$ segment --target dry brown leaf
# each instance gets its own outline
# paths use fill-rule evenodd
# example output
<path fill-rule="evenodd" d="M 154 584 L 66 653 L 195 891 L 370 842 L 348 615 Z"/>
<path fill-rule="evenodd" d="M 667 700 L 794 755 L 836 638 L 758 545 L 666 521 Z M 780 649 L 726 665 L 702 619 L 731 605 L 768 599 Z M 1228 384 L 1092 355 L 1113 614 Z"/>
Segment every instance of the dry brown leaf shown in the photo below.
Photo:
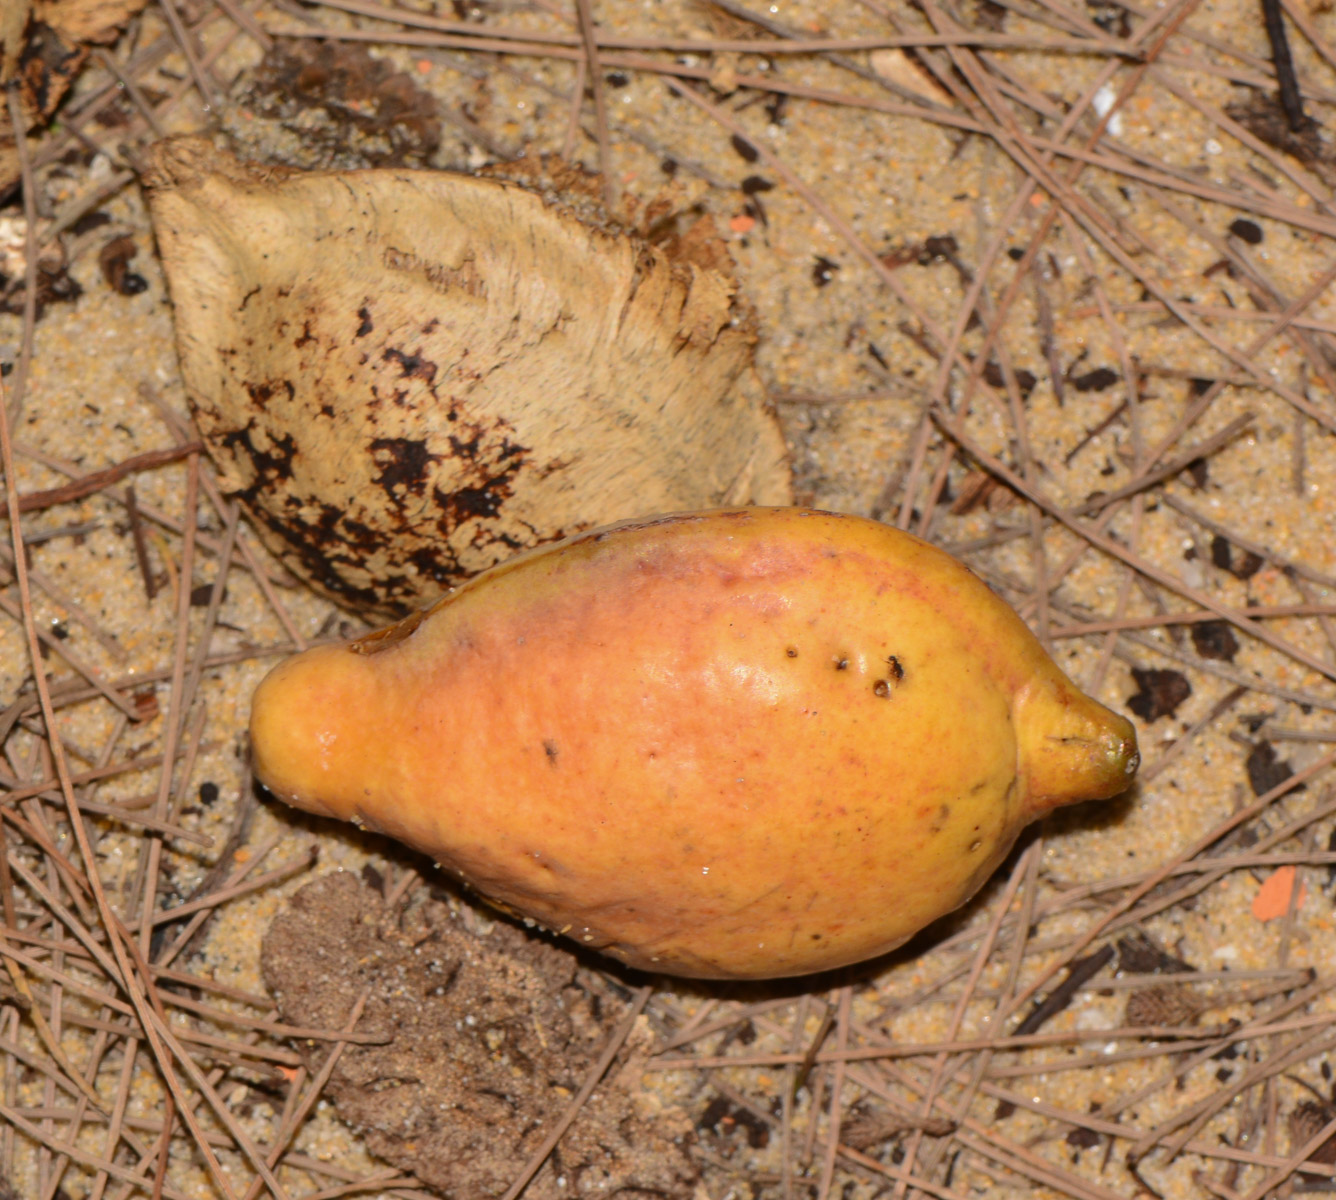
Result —
<path fill-rule="evenodd" d="M 145 183 L 175 307 L 179 351 L 190 401 L 226 489 L 243 500 L 272 550 L 324 594 L 360 612 L 402 614 L 517 551 L 620 518 L 723 504 L 789 502 L 790 482 L 783 438 L 751 371 L 753 330 L 730 277 L 621 233 L 586 224 L 549 199 L 514 184 L 436 171 L 303 172 L 245 165 L 202 138 L 181 138 L 153 147 Z"/>

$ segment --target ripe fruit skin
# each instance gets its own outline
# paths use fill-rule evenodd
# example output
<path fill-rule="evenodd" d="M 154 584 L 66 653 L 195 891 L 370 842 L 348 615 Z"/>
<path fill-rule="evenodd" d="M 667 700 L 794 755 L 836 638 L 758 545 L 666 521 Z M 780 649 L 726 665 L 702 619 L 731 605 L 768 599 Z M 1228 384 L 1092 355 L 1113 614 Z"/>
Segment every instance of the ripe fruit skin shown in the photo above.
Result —
<path fill-rule="evenodd" d="M 522 555 L 472 580 L 426 613 L 352 644 L 315 648 L 278 665 L 256 691 L 250 727 L 256 776 L 281 799 L 316 813 L 359 821 L 428 853 L 491 900 L 638 967 L 691 977 L 750 978 L 797 975 L 856 962 L 891 949 L 969 898 L 996 868 L 1025 824 L 1062 803 L 1113 796 L 1128 787 L 1138 762 L 1133 726 L 1072 686 L 1017 616 L 963 565 L 917 538 L 872 521 L 810 510 L 745 508 L 629 522 Z"/>

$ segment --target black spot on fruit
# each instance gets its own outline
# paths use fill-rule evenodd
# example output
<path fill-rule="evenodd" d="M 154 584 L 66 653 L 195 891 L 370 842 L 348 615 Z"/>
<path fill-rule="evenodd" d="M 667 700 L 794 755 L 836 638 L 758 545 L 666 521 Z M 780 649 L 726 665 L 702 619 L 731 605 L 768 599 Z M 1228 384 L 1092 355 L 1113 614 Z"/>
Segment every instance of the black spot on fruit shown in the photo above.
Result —
<path fill-rule="evenodd" d="M 357 312 L 360 322 L 354 336 L 359 338 L 370 334 L 374 329 L 374 325 L 368 307 L 362 306 Z"/>
<path fill-rule="evenodd" d="M 542 745 L 549 764 L 555 768 L 558 764 L 559 749 L 553 740 L 544 740 Z"/>

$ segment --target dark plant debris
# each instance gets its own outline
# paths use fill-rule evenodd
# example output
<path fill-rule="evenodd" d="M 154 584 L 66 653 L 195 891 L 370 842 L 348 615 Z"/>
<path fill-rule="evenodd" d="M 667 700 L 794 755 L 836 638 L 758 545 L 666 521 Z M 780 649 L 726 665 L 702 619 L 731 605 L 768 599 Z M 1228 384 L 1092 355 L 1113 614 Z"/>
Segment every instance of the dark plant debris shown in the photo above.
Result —
<path fill-rule="evenodd" d="M 770 1126 L 767 1122 L 748 1109 L 722 1097 L 717 1097 L 709 1102 L 695 1124 L 698 1129 L 709 1132 L 724 1140 L 742 1132 L 748 1146 L 753 1149 L 762 1149 L 770 1144 Z"/>
<path fill-rule="evenodd" d="M 1306 1100 L 1301 1102 L 1287 1115 L 1286 1124 L 1290 1139 L 1290 1153 L 1295 1152 L 1314 1137 L 1336 1117 L 1336 1107 L 1313 1100 Z M 1324 1141 L 1308 1155 L 1308 1161 L 1316 1163 L 1336 1166 L 1336 1133 Z M 1330 1186 L 1330 1177 L 1300 1172 L 1299 1179 L 1306 1184 Z"/>
<path fill-rule="evenodd" d="M 69 273 L 65 263 L 47 265 L 39 260 L 36 276 L 35 318 L 40 321 L 49 306 L 54 303 L 72 303 L 84 293 L 82 287 Z M 0 273 L 0 312 L 21 316 L 24 308 L 25 292 L 25 278 L 21 275 L 11 279 Z"/>
<path fill-rule="evenodd" d="M 813 267 L 812 274 L 813 281 L 818 288 L 825 287 L 834 279 L 835 274 L 840 268 L 839 264 L 823 256 L 816 256 Z"/>
<path fill-rule="evenodd" d="M 1112 386 L 1119 381 L 1120 375 L 1115 371 L 1107 367 L 1100 367 L 1071 379 L 1072 386 L 1079 392 L 1102 391 Z"/>
<path fill-rule="evenodd" d="M 1263 740 L 1255 745 L 1249 754 L 1246 763 L 1246 768 L 1251 788 L 1256 796 L 1261 796 L 1282 784 L 1294 774 L 1293 768 L 1288 761 L 1278 759 L 1274 747 L 1269 741 Z M 1304 785 L 1300 784 L 1293 791 L 1303 790 Z"/>
<path fill-rule="evenodd" d="M 1179 706 L 1191 696 L 1192 688 L 1186 677 L 1180 672 L 1170 669 L 1150 669 L 1132 668 L 1132 674 L 1139 690 L 1127 700 L 1127 708 L 1143 721 L 1152 722 L 1166 716 L 1173 716 Z"/>
<path fill-rule="evenodd" d="M 1167 974 L 1189 972 L 1196 969 L 1185 960 L 1169 952 L 1149 933 L 1138 929 L 1116 941 L 1119 971 L 1134 974 Z"/>
<path fill-rule="evenodd" d="M 760 157 L 759 152 L 752 143 L 740 135 L 735 134 L 731 137 L 730 142 L 735 152 L 747 163 L 756 163 Z"/>
<path fill-rule="evenodd" d="M 1247 101 L 1228 105 L 1225 109 L 1226 115 L 1236 121 L 1256 137 L 1274 148 L 1291 155 L 1307 166 L 1323 169 L 1321 173 L 1331 176 L 1330 157 L 1323 143 L 1317 125 L 1310 120 L 1299 130 L 1292 129 L 1288 119 L 1278 100 L 1269 94 L 1259 91 L 1251 94 Z"/>
<path fill-rule="evenodd" d="M 1252 551 L 1241 551 L 1234 547 L 1227 538 L 1216 534 L 1212 539 L 1211 548 L 1212 562 L 1217 568 L 1228 571 L 1239 579 L 1245 581 L 1251 578 L 1264 564 L 1264 560 Z"/>
<path fill-rule="evenodd" d="M 1228 623 L 1224 621 L 1209 621 L 1195 624 L 1191 627 L 1191 637 L 1198 654 L 1205 658 L 1232 662 L 1239 649 L 1239 644 Z"/>
<path fill-rule="evenodd" d="M 1229 232 L 1243 241 L 1251 245 L 1256 245 L 1261 243 L 1263 239 L 1263 229 L 1253 221 L 1245 218 L 1236 218 L 1229 226 Z"/>
<path fill-rule="evenodd" d="M 1066 977 L 1043 998 L 1035 1001 L 1032 1011 L 1015 1028 L 1014 1035 L 1021 1036 L 1036 1032 L 1051 1018 L 1069 1006 L 1077 993 L 1085 984 L 1115 958 L 1114 946 L 1106 945 L 1090 955 L 1073 961 L 1067 969 Z"/>
<path fill-rule="evenodd" d="M 101 250 L 98 257 L 99 266 L 106 282 L 116 292 L 125 296 L 137 295 L 147 290 L 149 284 L 142 275 L 129 269 L 129 265 L 137 253 L 137 247 L 132 236 L 125 234 L 110 240 Z"/>
<path fill-rule="evenodd" d="M 0 34 L 15 37 L 12 79 L 6 81 L 18 103 L 24 130 L 32 131 L 47 123 L 86 63 L 91 46 L 113 42 L 120 28 L 143 8 L 146 0 L 96 0 L 80 3 L 60 3 L 47 1 L 29 11 L 27 21 L 0 22 Z M 5 110 L 0 121 L 0 197 L 18 180 L 19 168 L 10 116 Z M 16 4 L 16 0 L 4 0 L 6 14 Z M 19 3 L 15 11 L 22 14 L 27 6 Z M 0 36 L 0 49 L 9 50 Z"/>

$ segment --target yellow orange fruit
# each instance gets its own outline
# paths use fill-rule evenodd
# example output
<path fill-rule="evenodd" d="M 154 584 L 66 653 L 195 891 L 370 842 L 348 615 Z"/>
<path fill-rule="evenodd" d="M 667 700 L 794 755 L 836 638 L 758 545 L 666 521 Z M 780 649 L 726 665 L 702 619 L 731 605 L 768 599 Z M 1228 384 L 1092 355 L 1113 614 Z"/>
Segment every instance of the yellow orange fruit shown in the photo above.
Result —
<path fill-rule="evenodd" d="M 861 960 L 891 949 L 970 897 L 997 866 L 1027 823 L 1062 803 L 1111 796 L 1127 788 L 1139 762 L 1132 725 L 1078 691 L 1016 615 L 962 564 L 917 538 L 873 521 L 810 510 L 749 508 L 628 522 L 520 556 L 477 577 L 422 614 L 354 643 L 312 649 L 279 665 L 256 691 L 250 728 L 256 774 L 275 795 L 310 811 L 365 823 L 429 854 L 495 903 L 640 967 L 688 976 L 750 978 L 801 974 Z"/>

